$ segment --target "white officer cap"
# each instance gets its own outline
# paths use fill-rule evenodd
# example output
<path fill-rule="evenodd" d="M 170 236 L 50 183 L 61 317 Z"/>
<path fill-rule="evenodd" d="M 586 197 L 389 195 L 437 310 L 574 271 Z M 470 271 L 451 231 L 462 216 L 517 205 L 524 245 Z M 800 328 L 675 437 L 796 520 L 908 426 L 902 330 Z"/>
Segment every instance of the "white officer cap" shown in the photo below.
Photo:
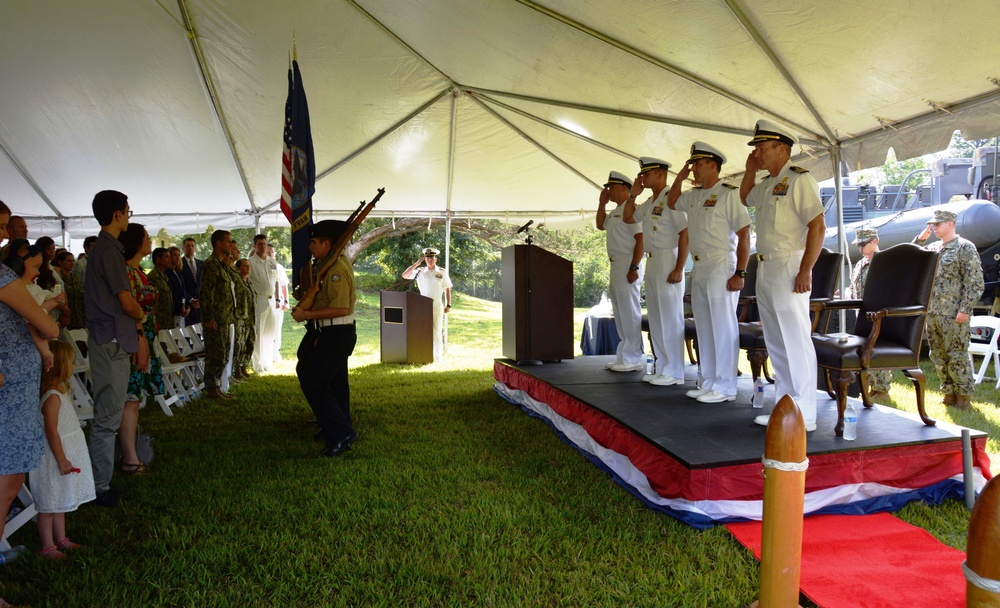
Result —
<path fill-rule="evenodd" d="M 671 166 L 670 163 L 660 159 L 651 157 L 639 157 L 640 170 L 639 173 L 642 174 L 657 169 L 669 170 Z"/>
<path fill-rule="evenodd" d="M 439 250 L 435 248 L 429 247 L 424 249 L 422 253 L 424 257 L 431 256 L 438 256 L 439 254 Z"/>
<path fill-rule="evenodd" d="M 622 173 L 615 171 L 611 171 L 609 175 L 607 183 L 603 184 L 605 188 L 615 185 L 624 185 L 630 188 L 633 186 L 633 180 Z"/>
<path fill-rule="evenodd" d="M 762 120 L 757 121 L 755 126 L 753 139 L 747 144 L 751 146 L 767 141 L 778 141 L 790 145 L 798 144 L 798 138 L 789 130 L 770 121 Z"/>
<path fill-rule="evenodd" d="M 720 167 L 727 160 L 724 154 L 716 148 L 704 142 L 697 141 L 692 144 L 690 152 L 690 157 L 685 164 L 690 164 L 700 159 L 707 158 L 714 159 Z"/>

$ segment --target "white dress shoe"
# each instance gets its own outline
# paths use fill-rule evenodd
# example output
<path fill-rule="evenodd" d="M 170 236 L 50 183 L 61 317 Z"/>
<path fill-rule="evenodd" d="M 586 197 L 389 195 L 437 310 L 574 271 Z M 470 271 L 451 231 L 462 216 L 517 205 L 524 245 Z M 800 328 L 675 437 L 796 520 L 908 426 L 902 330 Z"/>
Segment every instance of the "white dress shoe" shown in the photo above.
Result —
<path fill-rule="evenodd" d="M 682 379 L 660 375 L 659 377 L 654 379 L 650 381 L 651 384 L 659 386 L 670 386 L 683 384 L 684 380 Z"/>
<path fill-rule="evenodd" d="M 700 389 L 696 388 L 688 391 L 685 393 L 687 397 L 694 398 L 696 399 L 704 394 L 708 393 L 712 389 Z"/>
<path fill-rule="evenodd" d="M 770 415 L 760 415 L 754 418 L 754 423 L 765 427 L 769 424 Z M 807 432 L 811 432 L 815 431 L 817 427 L 815 419 L 812 421 L 805 421 L 805 429 Z"/>
<path fill-rule="evenodd" d="M 618 365 L 621 363 L 617 361 L 614 362 L 610 362 L 605 364 L 605 368 L 608 369 L 612 369 L 613 366 Z"/>
<path fill-rule="evenodd" d="M 647 374 L 642 377 L 643 382 L 652 383 L 654 379 L 658 379 L 662 377 L 660 374 Z"/>
<path fill-rule="evenodd" d="M 710 390 L 705 393 L 697 397 L 697 401 L 704 403 L 719 403 L 731 401 L 735 401 L 736 395 L 728 396 L 713 390 Z"/>
<path fill-rule="evenodd" d="M 630 372 L 641 371 L 645 369 L 645 365 L 642 363 L 631 364 L 621 363 L 617 363 L 609 368 L 611 371 L 620 372 Z"/>

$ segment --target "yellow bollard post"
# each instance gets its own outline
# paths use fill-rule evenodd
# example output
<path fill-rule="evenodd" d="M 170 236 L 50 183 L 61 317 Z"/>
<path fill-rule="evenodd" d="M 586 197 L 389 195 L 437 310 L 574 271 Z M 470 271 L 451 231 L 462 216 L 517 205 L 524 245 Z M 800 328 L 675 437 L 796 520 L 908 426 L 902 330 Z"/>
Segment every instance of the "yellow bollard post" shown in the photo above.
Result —
<path fill-rule="evenodd" d="M 803 417 L 793 400 L 786 395 L 779 400 L 771 415 L 767 429 L 764 455 L 765 469 L 762 533 L 761 566 L 759 608 L 785 608 L 798 606 L 801 563 L 805 479 L 808 462 L 806 458 L 806 433 Z"/>
<path fill-rule="evenodd" d="M 967 608 L 1000 608 L 1000 484 L 995 477 L 987 483 L 975 504 L 970 518 L 967 541 L 967 558 L 963 568 L 967 579 L 966 591 L 967 595 L 966 604 Z"/>

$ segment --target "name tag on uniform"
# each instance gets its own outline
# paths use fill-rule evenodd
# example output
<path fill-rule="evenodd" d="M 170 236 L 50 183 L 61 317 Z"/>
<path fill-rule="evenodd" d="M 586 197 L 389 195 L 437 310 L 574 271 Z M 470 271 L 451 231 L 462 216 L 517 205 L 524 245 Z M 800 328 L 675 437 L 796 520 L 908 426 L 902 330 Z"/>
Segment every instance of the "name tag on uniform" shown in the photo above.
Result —
<path fill-rule="evenodd" d="M 703 206 L 705 208 L 713 208 L 717 203 L 717 195 L 712 195 L 710 198 L 704 201 Z"/>
<path fill-rule="evenodd" d="M 772 191 L 772 195 L 777 196 L 786 196 L 788 191 L 789 186 L 787 176 L 782 181 L 775 185 Z"/>

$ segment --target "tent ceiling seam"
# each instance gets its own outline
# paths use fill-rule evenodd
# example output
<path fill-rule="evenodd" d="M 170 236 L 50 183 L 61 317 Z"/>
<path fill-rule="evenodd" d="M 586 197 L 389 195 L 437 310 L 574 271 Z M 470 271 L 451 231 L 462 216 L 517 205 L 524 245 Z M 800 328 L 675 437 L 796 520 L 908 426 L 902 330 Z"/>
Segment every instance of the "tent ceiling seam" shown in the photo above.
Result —
<path fill-rule="evenodd" d="M 754 41 L 780 75 L 791 88 L 805 108 L 821 128 L 829 141 L 834 143 L 838 139 L 820 113 L 803 90 L 778 57 L 736 0 L 724 0 L 735 18 Z"/>
<path fill-rule="evenodd" d="M 428 101 L 400 120 L 395 123 L 373 138 L 316 176 L 317 182 L 334 172 L 352 160 L 407 123 L 412 120 L 453 91 L 451 87 L 443 90 Z M 280 202 L 280 198 L 257 210 L 261 212 L 267 212 Z"/>
<path fill-rule="evenodd" d="M 801 132 L 817 136 L 809 129 L 777 113 L 767 109 L 720 86 L 699 77 L 681 68 L 649 54 L 595 29 L 591 28 L 556 11 L 540 5 L 532 0 L 515 0 L 521 4 L 591 37 L 616 48 L 630 55 L 671 73 L 688 81 L 747 108 L 763 114 L 767 117 L 776 120 L 793 127 Z"/>
<path fill-rule="evenodd" d="M 486 104 L 477 98 L 470 95 L 469 98 L 471 99 L 485 111 L 494 117 L 532 145 L 568 170 L 596 188 L 601 189 L 602 187 L 550 150 L 521 130 Z"/>
<path fill-rule="evenodd" d="M 712 124 L 676 118 L 604 107 L 538 97 L 503 91 L 492 90 L 469 86 L 459 85 L 466 91 L 486 95 L 507 97 L 537 103 L 620 117 L 672 125 L 696 129 L 702 129 L 722 133 L 752 137 L 752 129 L 738 128 Z M 805 145 L 816 146 L 827 146 L 827 142 L 801 137 L 800 142 Z"/>
<path fill-rule="evenodd" d="M 65 219 L 61 212 L 53 203 L 41 188 L 38 183 L 34 180 L 15 156 L 10 151 L 4 142 L 0 139 L 0 149 L 11 164 L 39 197 L 56 215 L 56 219 Z"/>
<path fill-rule="evenodd" d="M 638 156 L 623 151 L 602 142 L 578 133 L 560 125 L 556 124 L 530 113 L 505 103 L 484 94 L 478 94 L 468 90 L 466 94 L 477 95 L 481 99 L 487 102 L 524 117 L 555 130 L 576 138 L 608 151 L 619 155 L 633 161 L 638 161 Z"/>
<path fill-rule="evenodd" d="M 200 44 L 199 36 L 196 31 L 186 5 L 186 0 L 177 0 L 191 50 L 195 57 L 201 78 L 216 116 L 218 123 L 224 134 L 231 157 L 239 175 L 250 205 L 254 212 L 258 210 L 241 161 L 236 149 L 234 138 L 223 110 L 220 98 Z"/>

